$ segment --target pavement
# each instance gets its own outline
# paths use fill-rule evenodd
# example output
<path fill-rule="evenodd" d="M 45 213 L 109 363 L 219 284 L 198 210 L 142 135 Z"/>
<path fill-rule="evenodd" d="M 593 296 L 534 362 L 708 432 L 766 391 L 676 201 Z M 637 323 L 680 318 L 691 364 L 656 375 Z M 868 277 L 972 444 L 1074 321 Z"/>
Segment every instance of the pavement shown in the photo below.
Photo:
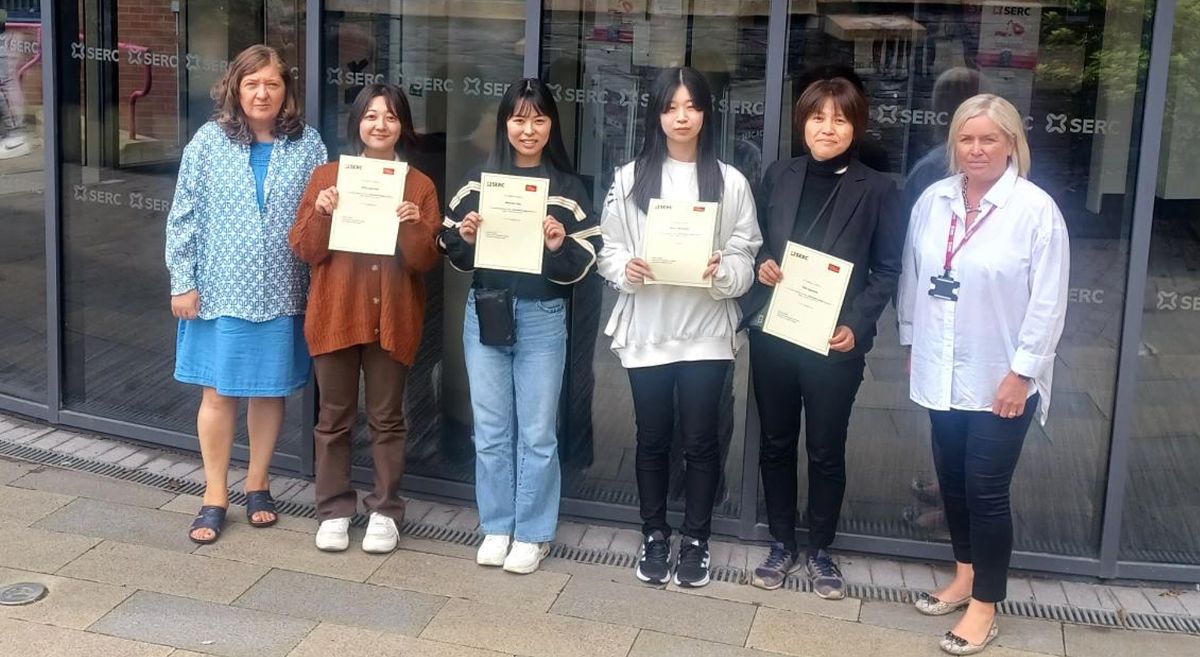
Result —
<path fill-rule="evenodd" d="M 369 555 L 357 549 L 362 529 L 352 529 L 352 548 L 343 554 L 323 554 L 313 547 L 314 520 L 284 515 L 273 529 L 253 529 L 236 506 L 218 543 L 197 547 L 185 535 L 199 498 L 79 471 L 0 458 L 0 587 L 19 582 L 40 582 L 50 589 L 46 598 L 29 606 L 0 608 L 0 654 L 27 657 L 191 657 L 214 654 L 231 657 L 404 656 L 648 657 L 662 655 L 738 657 L 854 655 L 922 656 L 940 654 L 935 640 L 954 620 L 921 617 L 908 604 L 856 599 L 828 602 L 798 591 L 762 591 L 742 584 L 715 582 L 697 591 L 638 584 L 629 569 L 550 557 L 534 575 L 518 576 L 474 565 L 471 545 L 405 535 L 393 555 Z M 1002 615 L 998 643 L 985 653 L 996 657 L 1034 655 L 1167 657 L 1200 654 L 1200 636 L 1109 628 Z M 1112 586 L 1015 574 L 1010 585 L 1010 598 L 1065 607 L 1200 617 L 1200 591 L 1194 587 Z M 195 480 L 196 457 L 147 448 L 0 415 L 0 444 L 25 444 Z M 928 589 L 950 573 L 945 566 L 844 554 L 840 559 L 850 583 Z M 636 530 L 564 521 L 557 543 L 584 549 L 627 552 L 637 547 Z M 471 508 L 411 499 L 407 520 L 469 531 L 477 530 L 478 516 Z M 760 559 L 762 546 L 713 541 L 713 564 L 745 568 Z M 277 476 L 272 487 L 280 498 L 302 503 L 312 495 L 310 482 Z"/>

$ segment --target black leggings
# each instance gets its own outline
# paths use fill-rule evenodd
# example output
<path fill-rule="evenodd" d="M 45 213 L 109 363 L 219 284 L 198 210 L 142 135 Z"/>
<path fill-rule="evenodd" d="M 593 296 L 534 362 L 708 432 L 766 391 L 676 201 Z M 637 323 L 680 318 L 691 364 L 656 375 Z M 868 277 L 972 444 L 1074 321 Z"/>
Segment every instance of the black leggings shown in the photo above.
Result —
<path fill-rule="evenodd" d="M 1027 431 L 1038 407 L 1039 395 L 1028 398 L 1023 414 L 1007 420 L 987 411 L 930 411 L 933 455 L 956 562 L 973 564 L 974 578 L 972 597 L 982 602 L 1000 602 L 1006 598 L 1007 573 L 1012 552 L 1013 534 L 1009 489 Z"/>
<path fill-rule="evenodd" d="M 667 519 L 671 443 L 674 432 L 674 419 L 677 405 L 685 464 L 685 511 L 681 534 L 702 541 L 710 537 L 712 513 L 721 473 L 720 451 L 716 432 L 721 392 L 731 360 L 711 360 L 673 363 L 628 370 L 636 416 L 637 440 L 635 466 L 644 534 L 658 530 L 668 537 L 671 532 Z"/>

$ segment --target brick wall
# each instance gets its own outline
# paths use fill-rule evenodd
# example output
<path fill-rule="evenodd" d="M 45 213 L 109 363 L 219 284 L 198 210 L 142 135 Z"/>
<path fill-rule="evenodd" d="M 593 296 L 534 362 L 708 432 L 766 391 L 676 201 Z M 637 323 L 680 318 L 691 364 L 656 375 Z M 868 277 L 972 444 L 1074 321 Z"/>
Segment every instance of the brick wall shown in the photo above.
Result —
<path fill-rule="evenodd" d="M 171 9 L 172 0 L 120 0 L 117 4 L 117 36 L 120 43 L 147 47 L 156 54 L 167 56 L 179 56 L 177 28 L 177 16 Z M 136 101 L 137 135 L 172 142 L 177 139 L 180 126 L 178 95 L 179 71 L 175 68 L 164 66 L 150 66 L 152 78 L 151 92 Z M 146 66 L 130 64 L 128 51 L 122 47 L 121 60 L 118 66 L 119 77 L 120 129 L 128 132 L 130 125 L 129 97 L 133 92 L 145 86 Z"/>

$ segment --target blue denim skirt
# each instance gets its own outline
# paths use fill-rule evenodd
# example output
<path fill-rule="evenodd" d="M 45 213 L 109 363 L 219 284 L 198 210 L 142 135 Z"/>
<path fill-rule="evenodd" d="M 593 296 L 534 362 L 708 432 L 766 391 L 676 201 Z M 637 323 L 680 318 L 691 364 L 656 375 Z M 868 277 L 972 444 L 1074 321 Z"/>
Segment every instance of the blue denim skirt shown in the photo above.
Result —
<path fill-rule="evenodd" d="M 263 322 L 253 322 L 231 317 L 221 317 L 211 320 L 181 320 L 178 325 L 175 376 L 177 381 L 213 388 L 222 395 L 234 397 L 283 397 L 303 387 L 309 379 L 311 362 L 303 330 L 303 316 L 287 316 Z"/>

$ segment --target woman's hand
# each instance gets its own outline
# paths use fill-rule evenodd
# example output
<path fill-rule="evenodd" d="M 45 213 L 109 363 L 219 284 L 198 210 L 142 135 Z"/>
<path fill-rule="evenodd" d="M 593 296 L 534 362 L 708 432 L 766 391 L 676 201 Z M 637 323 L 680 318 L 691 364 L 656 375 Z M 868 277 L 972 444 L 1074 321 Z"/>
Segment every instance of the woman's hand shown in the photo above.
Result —
<path fill-rule="evenodd" d="M 1002 418 L 1010 419 L 1018 417 L 1024 413 L 1028 395 L 1029 384 L 1027 380 L 1023 379 L 1015 373 L 1010 371 L 1001 382 L 992 406 L 992 412 Z"/>
<path fill-rule="evenodd" d="M 398 218 L 401 223 L 418 223 L 420 220 L 420 211 L 418 206 L 414 203 L 410 201 L 403 201 L 399 206 L 396 213 Z"/>
<path fill-rule="evenodd" d="M 320 191 L 318 194 L 315 204 L 316 209 L 324 215 L 330 216 L 336 208 L 338 203 L 338 192 L 336 186 L 331 186 Z"/>
<path fill-rule="evenodd" d="M 830 349 L 839 352 L 848 352 L 854 349 L 856 343 L 854 334 L 851 328 L 845 325 L 838 325 L 834 333 L 829 342 Z"/>
<path fill-rule="evenodd" d="M 649 264 L 639 258 L 632 258 L 627 264 L 625 270 L 625 274 L 628 281 L 639 284 L 643 283 L 647 280 L 654 280 L 654 276 L 652 275 Z"/>
<path fill-rule="evenodd" d="M 566 235 L 564 226 L 559 221 L 548 215 L 545 218 L 543 224 L 544 237 L 546 246 L 551 252 L 557 252 L 562 246 L 565 240 Z"/>
<path fill-rule="evenodd" d="M 722 258 L 721 253 L 718 251 L 713 253 L 708 262 L 705 270 L 703 274 L 703 278 L 706 279 L 714 277 L 718 270 Z"/>
<path fill-rule="evenodd" d="M 192 320 L 197 318 L 200 305 L 200 298 L 198 290 L 194 289 L 178 295 L 171 296 L 171 307 L 172 315 L 176 318 L 186 320 Z"/>
<path fill-rule="evenodd" d="M 472 211 L 465 216 L 459 227 L 459 231 L 460 235 L 467 244 L 474 245 L 476 241 L 476 238 L 482 219 L 478 212 Z"/>
<path fill-rule="evenodd" d="M 768 259 L 759 266 L 758 273 L 758 278 L 759 282 L 767 286 L 774 286 L 781 282 L 783 278 L 782 270 L 778 264 L 772 259 Z"/>

